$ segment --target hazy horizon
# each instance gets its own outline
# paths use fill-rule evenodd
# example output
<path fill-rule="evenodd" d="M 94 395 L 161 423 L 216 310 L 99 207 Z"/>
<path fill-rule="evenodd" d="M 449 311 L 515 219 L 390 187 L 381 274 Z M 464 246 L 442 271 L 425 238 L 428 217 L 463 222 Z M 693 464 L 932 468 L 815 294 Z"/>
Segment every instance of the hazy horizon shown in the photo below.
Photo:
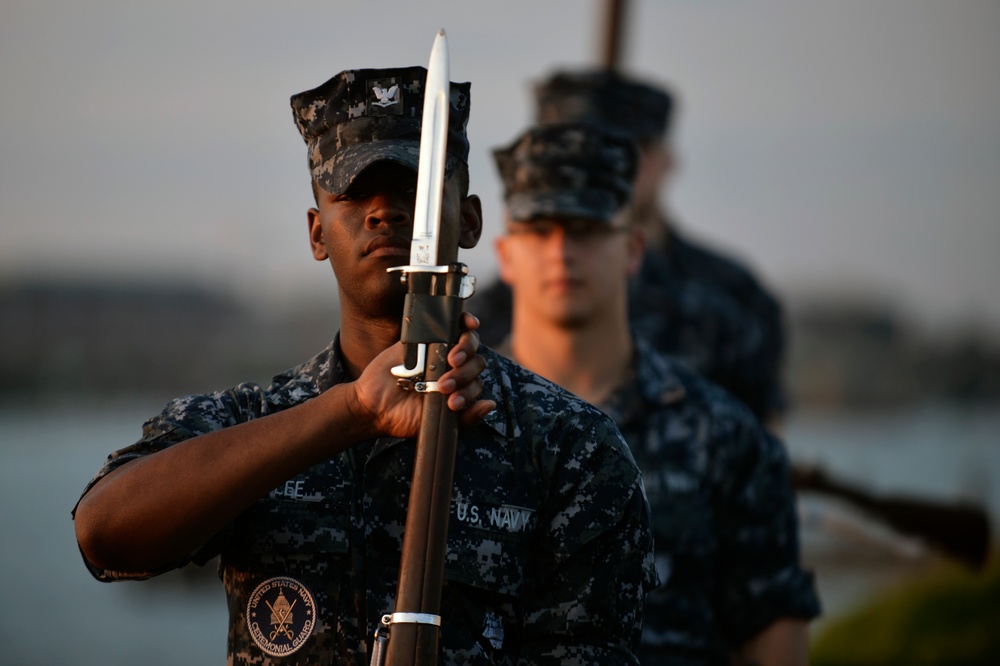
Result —
<path fill-rule="evenodd" d="M 480 246 L 462 257 L 483 283 L 494 277 L 492 242 L 500 221 L 499 186 L 488 151 L 512 139 L 531 121 L 529 85 L 557 67 L 596 64 L 604 2 L 561 0 L 544 3 L 393 2 L 246 2 L 139 4 L 110 0 L 82 3 L 8 1 L 0 11 L 0 179 L 0 279 L 22 274 L 106 277 L 125 281 L 172 278 L 215 281 L 242 294 L 275 302 L 335 295 L 330 268 L 310 260 L 304 214 L 311 202 L 303 144 L 292 122 L 287 98 L 347 68 L 425 64 L 436 29 L 448 31 L 452 79 L 472 83 L 472 189 L 483 198 L 487 228 Z M 930 327 L 972 321 L 1000 327 L 1000 127 L 1000 4 L 986 0 L 944 3 L 903 0 L 797 3 L 790 1 L 737 2 L 631 1 L 624 66 L 639 77 L 672 85 L 681 97 L 676 139 L 683 163 L 669 202 L 684 228 L 747 260 L 782 296 L 810 291 L 856 294 L 897 305 Z"/>

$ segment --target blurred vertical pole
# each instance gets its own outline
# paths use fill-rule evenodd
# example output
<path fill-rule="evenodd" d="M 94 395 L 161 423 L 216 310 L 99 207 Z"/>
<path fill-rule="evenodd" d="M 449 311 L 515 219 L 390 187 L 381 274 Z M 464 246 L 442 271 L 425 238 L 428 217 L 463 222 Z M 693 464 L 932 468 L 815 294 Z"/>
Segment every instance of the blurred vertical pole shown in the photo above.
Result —
<path fill-rule="evenodd" d="M 601 64 L 605 69 L 614 70 L 621 68 L 621 60 L 622 46 L 624 41 L 623 36 L 628 0 L 605 0 L 605 6 L 601 60 Z"/>

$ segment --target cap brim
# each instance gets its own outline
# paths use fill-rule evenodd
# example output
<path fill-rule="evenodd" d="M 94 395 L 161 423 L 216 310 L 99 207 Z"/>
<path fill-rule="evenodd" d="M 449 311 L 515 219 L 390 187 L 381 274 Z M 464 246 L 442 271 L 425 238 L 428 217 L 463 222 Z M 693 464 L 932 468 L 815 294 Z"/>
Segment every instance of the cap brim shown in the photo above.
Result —
<path fill-rule="evenodd" d="M 506 204 L 512 220 L 527 221 L 549 217 L 570 217 L 609 222 L 613 219 L 621 207 L 618 201 L 612 194 L 595 191 L 585 192 L 575 190 L 571 191 L 528 192 L 513 194 L 507 197 Z"/>
<path fill-rule="evenodd" d="M 419 159 L 419 140 L 389 140 L 355 144 L 340 151 L 329 160 L 313 170 L 313 176 L 319 186 L 326 191 L 336 195 L 343 195 L 359 175 L 378 162 L 392 162 L 418 171 Z M 452 174 L 461 160 L 450 154 L 446 156 L 445 173 L 446 178 Z"/>

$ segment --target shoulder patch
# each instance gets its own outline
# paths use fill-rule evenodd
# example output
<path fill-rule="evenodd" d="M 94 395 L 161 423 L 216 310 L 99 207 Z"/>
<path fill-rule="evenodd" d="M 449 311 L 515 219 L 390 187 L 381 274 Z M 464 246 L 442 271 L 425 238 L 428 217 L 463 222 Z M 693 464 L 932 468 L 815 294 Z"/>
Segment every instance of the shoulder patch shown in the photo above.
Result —
<path fill-rule="evenodd" d="M 273 577 L 259 584 L 250 596 L 247 606 L 246 619 L 250 635 L 259 648 L 266 654 L 277 657 L 291 654 L 299 650 L 312 633 L 316 623 L 316 607 L 313 595 L 301 582 L 289 577 Z"/>

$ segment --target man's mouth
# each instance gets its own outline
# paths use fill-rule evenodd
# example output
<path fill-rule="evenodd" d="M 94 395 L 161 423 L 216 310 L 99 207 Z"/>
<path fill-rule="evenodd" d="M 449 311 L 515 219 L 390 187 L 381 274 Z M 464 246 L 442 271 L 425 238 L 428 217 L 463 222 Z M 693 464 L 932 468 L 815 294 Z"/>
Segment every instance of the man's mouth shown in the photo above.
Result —
<path fill-rule="evenodd" d="M 545 288 L 562 292 L 581 288 L 584 283 L 581 279 L 566 275 L 566 276 L 553 277 L 545 281 Z"/>
<path fill-rule="evenodd" d="M 381 236 L 374 239 L 365 247 L 364 256 L 381 257 L 385 256 L 400 257 L 409 257 L 410 251 L 410 243 L 408 239 L 402 239 L 394 237 Z"/>

